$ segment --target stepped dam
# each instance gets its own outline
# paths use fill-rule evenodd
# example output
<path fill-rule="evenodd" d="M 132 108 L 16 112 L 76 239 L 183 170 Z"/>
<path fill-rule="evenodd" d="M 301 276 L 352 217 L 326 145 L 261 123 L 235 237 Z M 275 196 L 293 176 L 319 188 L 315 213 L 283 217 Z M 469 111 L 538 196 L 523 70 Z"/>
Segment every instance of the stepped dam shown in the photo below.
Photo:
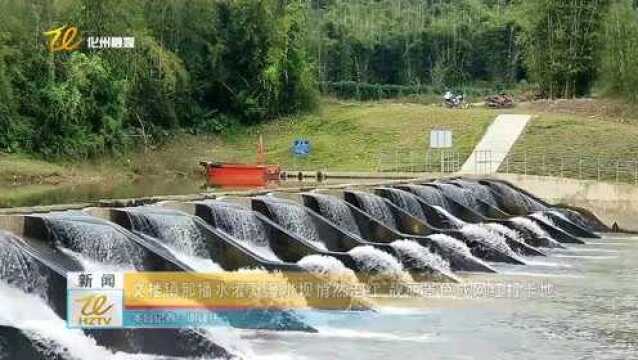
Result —
<path fill-rule="evenodd" d="M 638 350 L 636 340 L 630 337 L 636 321 L 612 330 L 608 316 L 608 296 L 617 294 L 610 277 L 626 277 L 635 284 L 636 262 L 618 262 L 614 259 L 635 259 L 632 235 L 616 234 L 590 212 L 555 206 L 503 180 L 458 177 L 428 181 L 396 182 L 380 186 L 354 186 L 342 189 L 313 189 L 302 193 L 274 192 L 257 196 L 231 196 L 190 201 L 166 201 L 138 206 L 102 207 L 0 216 L 0 359 L 42 360 L 109 359 L 207 359 L 344 358 L 379 359 L 392 355 L 395 345 L 406 352 L 424 348 L 429 357 L 445 359 L 475 353 L 477 359 L 515 347 L 521 358 L 578 358 L 585 353 L 597 359 L 597 349 L 614 349 L 621 359 Z M 340 295 L 336 310 L 301 292 L 259 308 L 230 311 L 209 310 L 220 322 L 215 327 L 78 329 L 67 327 L 69 273 L 97 273 L 174 272 L 201 273 L 256 273 L 286 284 L 289 274 L 307 274 Z M 514 304 L 502 299 L 474 300 L 426 296 L 414 291 L 414 284 L 428 284 L 436 289 L 474 284 L 504 283 L 511 287 L 541 280 L 559 292 L 552 297 L 517 298 Z M 356 296 L 342 290 L 341 283 L 357 284 L 368 291 Z M 390 289 L 400 289 L 403 297 L 392 298 Z M 468 345 L 466 350 L 451 351 L 461 343 Z M 630 319 L 636 315 L 633 309 L 622 314 Z M 477 339 L 482 330 L 486 340 Z M 621 301 L 614 306 L 629 306 Z M 625 291 L 636 290 L 632 284 Z"/>

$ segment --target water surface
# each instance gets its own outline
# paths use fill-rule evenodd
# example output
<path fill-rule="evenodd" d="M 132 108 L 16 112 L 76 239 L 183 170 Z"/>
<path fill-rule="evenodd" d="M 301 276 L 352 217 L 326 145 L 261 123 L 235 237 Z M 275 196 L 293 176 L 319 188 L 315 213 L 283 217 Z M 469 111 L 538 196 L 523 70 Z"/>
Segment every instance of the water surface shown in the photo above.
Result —
<path fill-rule="evenodd" d="M 305 359 L 374 359 L 385 360 L 402 356 L 422 359 L 634 359 L 638 357 L 638 237 L 610 235 L 586 245 L 570 245 L 570 249 L 552 250 L 547 258 L 528 258 L 530 266 L 494 265 L 502 273 L 487 275 L 470 274 L 464 276 L 465 284 L 506 284 L 531 289 L 516 296 L 496 298 L 486 295 L 473 298 L 377 299 L 382 304 L 379 313 L 327 313 L 306 315 L 309 322 L 320 330 L 319 334 L 243 332 L 242 337 L 250 342 L 256 353 Z"/>

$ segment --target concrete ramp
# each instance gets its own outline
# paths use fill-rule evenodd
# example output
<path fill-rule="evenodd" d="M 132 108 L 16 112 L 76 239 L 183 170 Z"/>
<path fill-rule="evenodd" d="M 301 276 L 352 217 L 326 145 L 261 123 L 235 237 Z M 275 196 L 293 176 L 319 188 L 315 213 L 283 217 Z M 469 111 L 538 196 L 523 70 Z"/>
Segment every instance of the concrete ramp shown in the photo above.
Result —
<path fill-rule="evenodd" d="M 525 128 L 531 117 L 530 115 L 499 115 L 489 127 L 486 133 L 458 172 L 462 174 L 489 174 L 496 173 L 508 154 L 514 144 Z"/>

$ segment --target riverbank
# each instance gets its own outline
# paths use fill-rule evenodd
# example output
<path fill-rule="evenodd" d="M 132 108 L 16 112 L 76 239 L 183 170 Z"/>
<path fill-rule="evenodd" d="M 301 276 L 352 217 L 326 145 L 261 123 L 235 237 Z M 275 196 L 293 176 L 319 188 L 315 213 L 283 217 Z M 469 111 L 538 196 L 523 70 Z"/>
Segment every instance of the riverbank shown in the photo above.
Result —
<path fill-rule="evenodd" d="M 175 136 L 173 140 L 161 146 L 127 153 L 117 158 L 95 159 L 83 162 L 71 161 L 51 162 L 23 155 L 0 154 L 0 206 L 18 206 L 37 202 L 41 198 L 49 196 L 48 204 L 65 200 L 58 189 L 80 189 L 88 194 L 80 198 L 87 200 L 104 194 L 126 196 L 140 192 L 138 196 L 144 196 L 151 191 L 169 194 L 195 190 L 204 185 L 199 160 L 254 162 L 256 157 L 256 145 L 259 134 L 263 136 L 269 162 L 281 164 L 286 170 L 373 171 L 378 169 L 380 159 L 391 159 L 411 153 L 417 157 L 427 149 L 429 131 L 438 127 L 454 130 L 454 150 L 462 154 L 469 154 L 494 118 L 501 113 L 525 113 L 535 116 L 513 148 L 514 153 L 524 152 L 563 155 L 597 156 L 601 154 L 612 157 L 635 158 L 638 153 L 638 113 L 626 104 L 605 100 L 577 100 L 525 103 L 504 111 L 475 107 L 461 110 L 447 109 L 434 104 L 421 104 L 412 98 L 401 102 L 396 99 L 379 102 L 352 102 L 324 99 L 319 110 L 311 114 L 283 118 L 260 125 L 234 128 L 219 135 L 195 135 L 183 133 Z M 304 159 L 295 159 L 289 151 L 295 138 L 306 138 L 312 142 L 312 154 Z M 530 174 L 540 173 L 539 162 L 525 170 Z"/>

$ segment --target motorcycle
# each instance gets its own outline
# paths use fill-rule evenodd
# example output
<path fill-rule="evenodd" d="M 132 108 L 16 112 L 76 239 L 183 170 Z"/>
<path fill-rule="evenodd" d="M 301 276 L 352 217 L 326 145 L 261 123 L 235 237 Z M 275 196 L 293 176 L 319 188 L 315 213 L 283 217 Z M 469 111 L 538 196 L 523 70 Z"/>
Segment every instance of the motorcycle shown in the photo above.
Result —
<path fill-rule="evenodd" d="M 462 94 L 453 94 L 453 93 L 449 91 L 444 95 L 443 99 L 444 105 L 448 108 L 460 108 L 464 107 L 464 95 Z"/>

